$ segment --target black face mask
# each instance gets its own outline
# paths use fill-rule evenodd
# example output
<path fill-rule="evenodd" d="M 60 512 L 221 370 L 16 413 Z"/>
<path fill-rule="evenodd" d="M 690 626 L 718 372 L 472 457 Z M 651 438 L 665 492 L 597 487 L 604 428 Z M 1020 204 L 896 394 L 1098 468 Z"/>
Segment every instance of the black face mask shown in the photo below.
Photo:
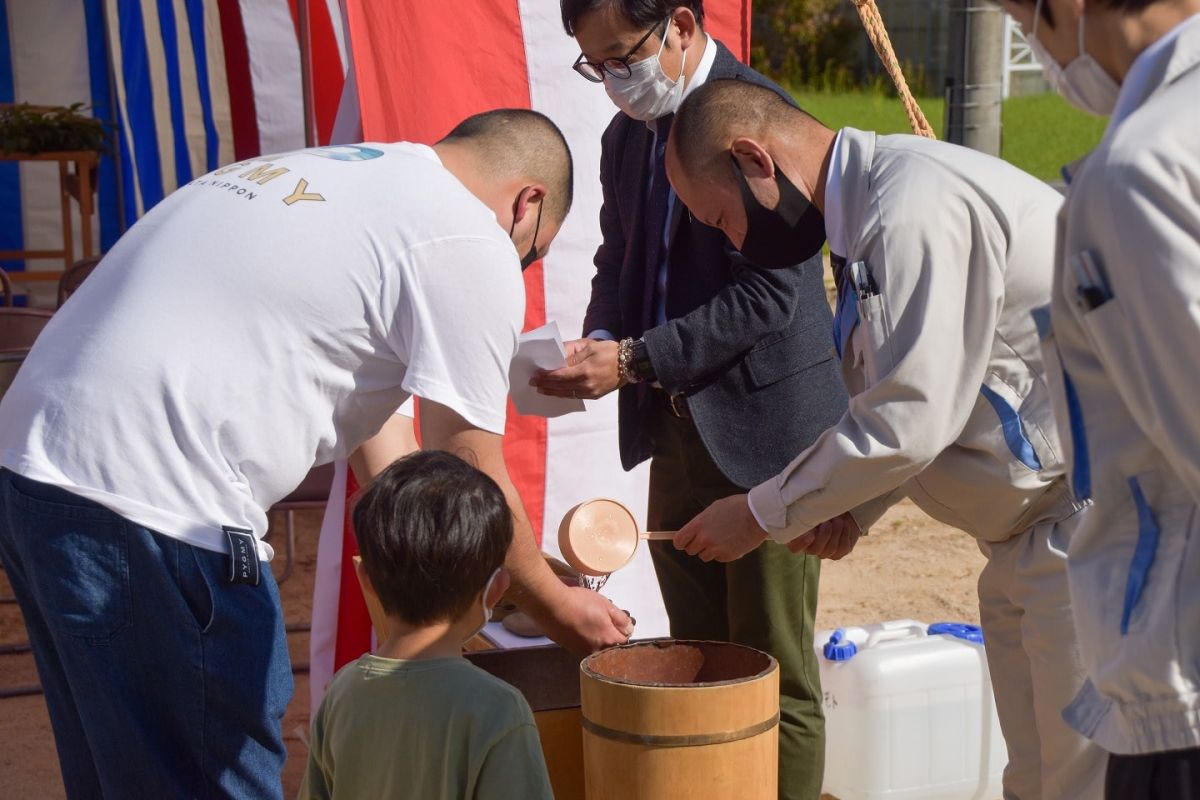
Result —
<path fill-rule="evenodd" d="M 521 265 L 522 273 L 538 260 L 537 243 L 537 237 L 540 230 L 540 222 L 545 201 L 544 196 L 539 205 L 538 215 L 535 224 L 535 230 L 532 243 L 530 249 L 522 258 L 520 263 Z M 514 204 L 514 219 L 509 233 L 510 239 L 517 223 L 515 215 L 517 204 Z"/>
<path fill-rule="evenodd" d="M 769 269 L 785 268 L 802 262 L 819 253 L 826 239 L 823 215 L 799 190 L 776 165 L 775 178 L 779 191 L 779 201 L 775 210 L 764 207 L 753 194 L 736 158 L 731 154 L 741 190 L 747 221 L 747 230 L 740 252 L 754 265 Z"/>

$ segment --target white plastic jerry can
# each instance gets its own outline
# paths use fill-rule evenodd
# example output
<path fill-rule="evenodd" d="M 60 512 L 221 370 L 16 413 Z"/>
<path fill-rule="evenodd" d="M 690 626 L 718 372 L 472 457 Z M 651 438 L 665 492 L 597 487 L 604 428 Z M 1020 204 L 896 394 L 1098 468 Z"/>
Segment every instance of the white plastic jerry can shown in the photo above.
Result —
<path fill-rule="evenodd" d="M 872 625 L 819 632 L 816 639 L 826 718 L 826 763 L 823 791 L 842 800 L 992 800 L 1002 798 L 1002 774 L 1008 758 L 997 716 L 980 628 L 951 622 L 930 626 L 908 619 Z"/>

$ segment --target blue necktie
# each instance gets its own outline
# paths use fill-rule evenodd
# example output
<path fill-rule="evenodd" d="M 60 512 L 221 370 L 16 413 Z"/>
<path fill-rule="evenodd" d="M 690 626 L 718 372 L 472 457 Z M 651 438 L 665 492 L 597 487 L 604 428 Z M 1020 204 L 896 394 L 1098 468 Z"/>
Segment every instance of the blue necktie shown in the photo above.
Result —
<path fill-rule="evenodd" d="M 830 259 L 837 292 L 837 299 L 833 322 L 833 337 L 836 350 L 839 357 L 843 356 L 845 346 L 854 327 L 858 320 L 857 309 L 857 294 L 855 288 L 850 285 L 850 277 L 845 257 L 831 252 Z"/>
<path fill-rule="evenodd" d="M 830 256 L 831 268 L 833 273 L 839 304 L 843 295 L 847 288 L 848 274 L 846 258 L 831 251 Z"/>
<path fill-rule="evenodd" d="M 655 321 L 656 310 L 661 300 L 657 295 L 658 277 L 667 254 L 663 245 L 668 212 L 670 189 L 665 170 L 665 152 L 673 115 L 668 115 L 657 120 L 657 133 L 654 141 L 653 168 L 648 189 L 646 212 L 645 245 L 646 292 L 644 314 L 646 327 L 652 327 Z"/>

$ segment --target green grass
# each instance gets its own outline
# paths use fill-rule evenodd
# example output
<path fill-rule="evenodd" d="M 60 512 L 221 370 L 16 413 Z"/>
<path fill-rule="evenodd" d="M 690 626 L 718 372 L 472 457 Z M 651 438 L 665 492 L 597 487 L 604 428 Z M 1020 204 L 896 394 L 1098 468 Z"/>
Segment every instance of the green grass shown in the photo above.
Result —
<path fill-rule="evenodd" d="M 1008 99 L 1003 106 L 1002 158 L 1044 180 L 1058 180 L 1061 167 L 1085 154 L 1099 143 L 1107 120 L 1086 115 L 1070 106 L 1055 93 Z M 795 94 L 802 107 L 835 129 L 847 126 L 884 133 L 912 133 L 899 99 L 868 93 L 833 93 L 800 91 Z M 924 98 L 920 104 L 928 120 L 941 138 L 944 125 L 944 100 L 940 98 Z"/>
<path fill-rule="evenodd" d="M 1107 119 L 1088 115 L 1070 106 L 1057 94 L 1052 93 L 1010 99 L 1004 104 L 1002 156 L 1011 163 L 1043 179 L 1059 179 L 1061 167 L 1083 156 L 1099 144 L 1107 124 Z"/>

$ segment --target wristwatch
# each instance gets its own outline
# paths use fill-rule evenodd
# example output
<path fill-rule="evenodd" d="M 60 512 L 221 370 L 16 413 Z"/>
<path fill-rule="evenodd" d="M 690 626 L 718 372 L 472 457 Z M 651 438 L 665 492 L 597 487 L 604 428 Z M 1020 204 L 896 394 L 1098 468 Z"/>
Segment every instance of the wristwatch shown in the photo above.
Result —
<path fill-rule="evenodd" d="M 634 372 L 641 381 L 655 382 L 656 376 L 648 352 L 646 345 L 643 339 L 637 339 L 632 342 L 631 350 L 632 354 L 632 367 Z"/>
<path fill-rule="evenodd" d="M 621 378 L 628 383 L 639 383 L 645 381 L 653 382 L 656 378 L 644 341 L 640 339 L 625 338 L 618 343 L 618 367 Z"/>

